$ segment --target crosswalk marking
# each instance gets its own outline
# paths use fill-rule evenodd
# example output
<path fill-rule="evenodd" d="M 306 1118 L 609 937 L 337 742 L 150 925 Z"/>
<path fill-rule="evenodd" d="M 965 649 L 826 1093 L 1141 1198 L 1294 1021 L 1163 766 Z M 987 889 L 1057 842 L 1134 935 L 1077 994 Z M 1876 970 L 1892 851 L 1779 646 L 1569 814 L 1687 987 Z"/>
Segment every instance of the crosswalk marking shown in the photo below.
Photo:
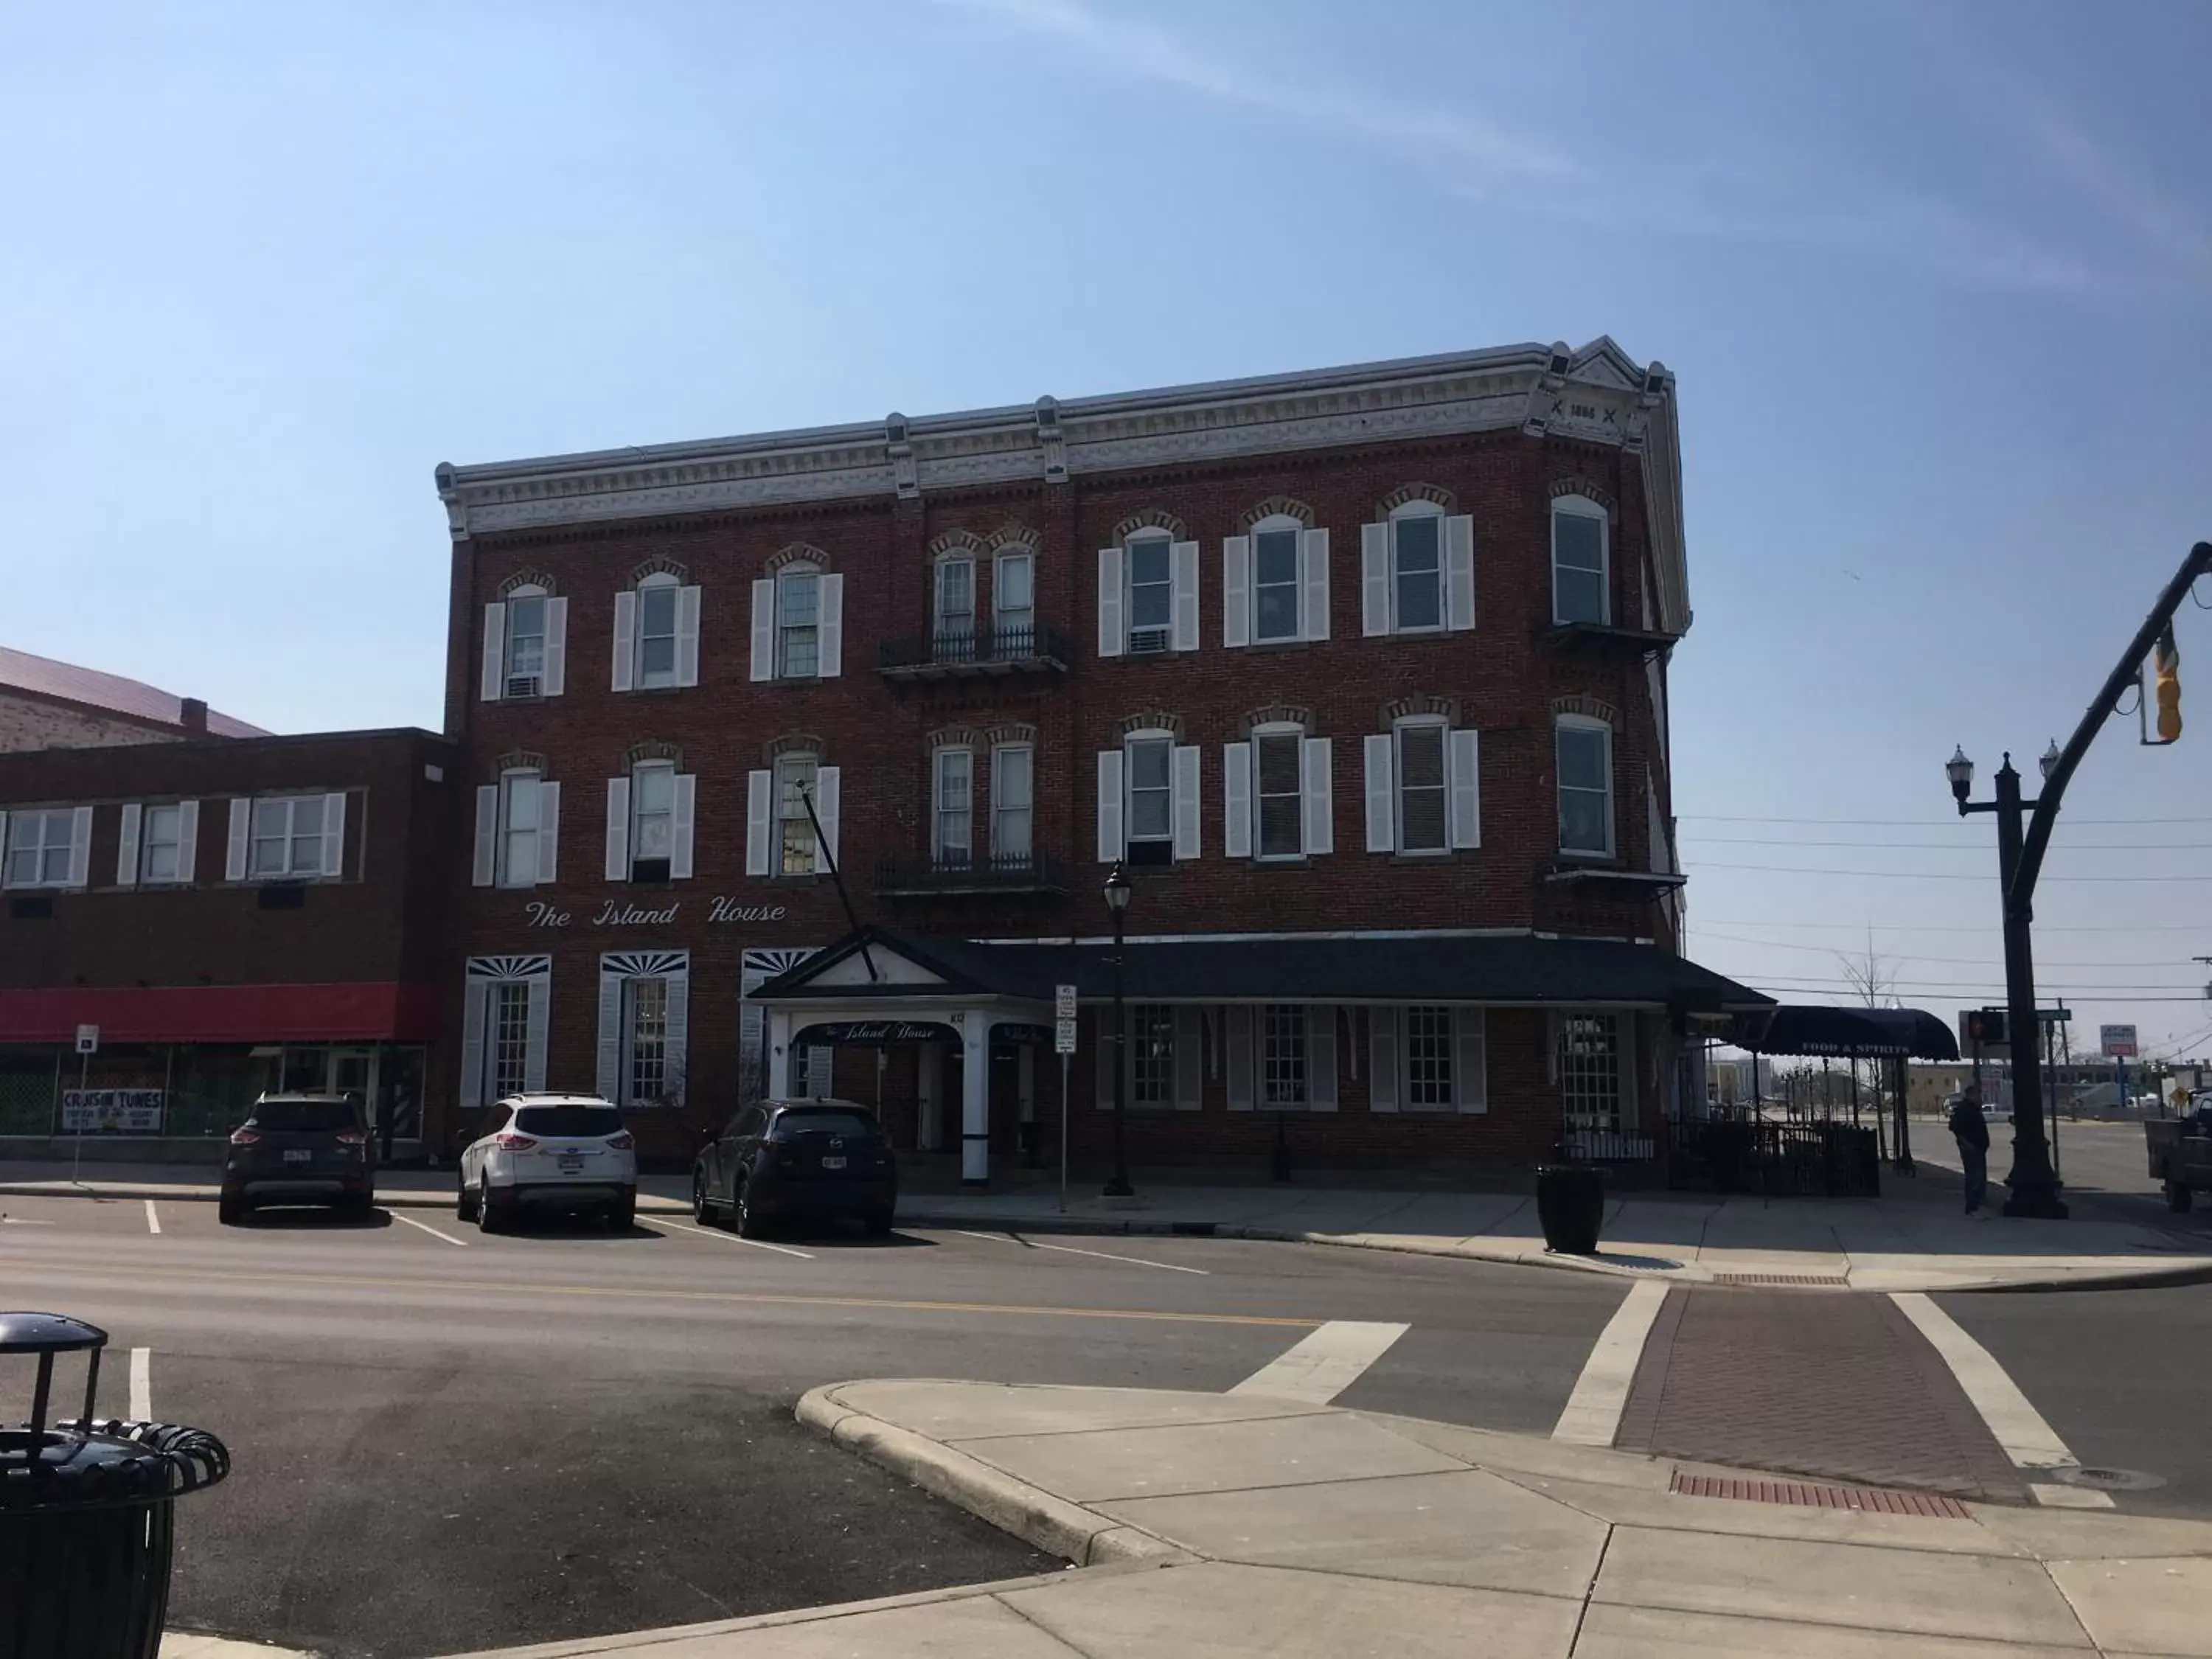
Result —
<path fill-rule="evenodd" d="M 1645 1279 L 1634 1284 L 1597 1340 L 1551 1435 L 1555 1441 L 1607 1448 L 1613 1444 L 1649 1334 L 1668 1291 L 1667 1284 Z"/>
<path fill-rule="evenodd" d="M 1407 1324 L 1337 1321 L 1323 1324 L 1271 1363 L 1226 1391 L 1233 1395 L 1262 1395 L 1320 1405 L 1328 1404 L 1360 1377 L 1409 1328 Z"/>
<path fill-rule="evenodd" d="M 1893 1292 L 1891 1299 L 1942 1358 L 2014 1467 L 2030 1472 L 2077 1467 L 2077 1459 L 1992 1355 L 1923 1292 Z M 2057 1484 L 2030 1481 L 2029 1492 L 2038 1503 L 2056 1507 L 2110 1509 L 2115 1506 L 2110 1494 Z"/>

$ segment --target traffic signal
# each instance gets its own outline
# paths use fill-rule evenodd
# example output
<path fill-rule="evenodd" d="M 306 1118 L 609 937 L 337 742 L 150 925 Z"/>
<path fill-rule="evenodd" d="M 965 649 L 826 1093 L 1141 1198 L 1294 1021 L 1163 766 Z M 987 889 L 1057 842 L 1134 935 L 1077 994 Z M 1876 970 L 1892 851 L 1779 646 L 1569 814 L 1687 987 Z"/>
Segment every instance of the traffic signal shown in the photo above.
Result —
<path fill-rule="evenodd" d="M 2162 632 L 2154 648 L 2154 659 L 2155 708 L 2155 728 L 2159 743 L 2169 744 L 2178 740 L 2182 730 L 2180 707 L 2181 690 L 2179 678 L 2179 654 L 2171 625 Z"/>
<path fill-rule="evenodd" d="M 2002 1047 L 2007 1045 L 2008 1010 L 1996 1008 L 1967 1011 L 1965 1021 L 1968 1040 L 1972 1046 L 1984 1048 Z"/>

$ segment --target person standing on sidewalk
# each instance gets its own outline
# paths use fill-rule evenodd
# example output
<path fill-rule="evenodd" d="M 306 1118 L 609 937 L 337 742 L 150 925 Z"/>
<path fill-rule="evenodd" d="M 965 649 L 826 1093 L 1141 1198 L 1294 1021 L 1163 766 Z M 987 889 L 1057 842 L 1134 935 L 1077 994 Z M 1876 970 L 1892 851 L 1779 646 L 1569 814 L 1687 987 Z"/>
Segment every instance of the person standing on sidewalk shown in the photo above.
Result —
<path fill-rule="evenodd" d="M 1986 1218 L 1981 1206 L 1986 1191 L 1988 1149 L 1990 1137 L 1982 1106 L 1979 1085 L 1969 1084 L 1949 1115 L 1948 1127 L 1958 1146 L 1964 1179 L 1965 1213 L 1972 1218 Z"/>

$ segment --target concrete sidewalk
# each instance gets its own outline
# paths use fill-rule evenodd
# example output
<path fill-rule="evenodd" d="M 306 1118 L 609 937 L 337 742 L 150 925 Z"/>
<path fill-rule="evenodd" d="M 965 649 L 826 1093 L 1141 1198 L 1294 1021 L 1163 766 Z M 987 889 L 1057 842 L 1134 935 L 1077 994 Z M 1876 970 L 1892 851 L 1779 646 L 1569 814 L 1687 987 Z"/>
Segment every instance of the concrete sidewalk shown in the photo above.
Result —
<path fill-rule="evenodd" d="M 1965 1504 L 1917 1494 L 1854 1492 L 1260 1395 L 894 1380 L 831 1385 L 805 1396 L 799 1415 L 839 1442 L 1086 1568 L 1061 1576 L 512 1651 L 501 1659 L 620 1653 L 650 1659 L 864 1659 L 960 1654 L 965 1659 L 1133 1659 L 1194 1655 L 1279 1659 L 1384 1654 L 1410 1659 L 1691 1659 L 1691 1656 L 1795 1654 L 1800 1659 L 1996 1659 L 1996 1656 L 2212 1656 L 2212 1523 Z"/>
<path fill-rule="evenodd" d="M 2050 1222 L 1962 1217 L 1956 1175 L 1924 1163 L 1917 1179 L 1887 1176 L 1881 1199 L 1838 1200 L 1637 1194 L 1611 1201 L 1596 1256 L 1547 1254 L 1533 1198 L 1521 1194 L 1437 1190 L 1382 1191 L 1318 1186 L 1184 1186 L 1148 1183 L 1139 1199 L 1104 1200 L 1085 1188 L 1060 1208 L 1056 1188 L 1034 1185 L 981 1193 L 903 1190 L 897 1211 L 900 1225 L 1042 1233 L 1176 1234 L 1351 1246 L 1687 1283 L 1784 1284 L 1887 1291 L 2048 1289 L 2154 1285 L 2212 1280 L 2212 1235 L 2181 1235 L 2124 1222 L 2084 1218 Z M 0 1163 L 0 1194 L 83 1195 L 116 1199 L 213 1200 L 216 1186 L 204 1166 L 89 1165 L 79 1182 L 52 1164 Z M 392 1169 L 379 1173 L 379 1200 L 391 1206 L 450 1207 L 454 1199 L 451 1171 Z M 679 1174 L 642 1176 L 639 1207 L 651 1213 L 689 1212 L 689 1180 Z"/>

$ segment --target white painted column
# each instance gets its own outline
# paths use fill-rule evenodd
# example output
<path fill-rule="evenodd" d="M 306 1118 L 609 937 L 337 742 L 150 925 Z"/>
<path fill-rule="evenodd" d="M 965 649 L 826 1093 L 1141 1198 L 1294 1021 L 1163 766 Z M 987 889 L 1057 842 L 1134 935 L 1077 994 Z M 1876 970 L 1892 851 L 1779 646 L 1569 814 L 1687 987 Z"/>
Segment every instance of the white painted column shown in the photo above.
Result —
<path fill-rule="evenodd" d="M 963 1064 L 963 1142 L 962 1176 L 963 1185 L 987 1185 L 989 1174 L 989 1020 L 981 1012 L 969 1012 L 962 1023 L 964 1048 Z"/>
<path fill-rule="evenodd" d="M 919 1045 L 917 1073 L 918 1135 L 920 1150 L 933 1152 L 941 1144 L 941 1113 L 944 1049 L 940 1044 L 932 1042 Z"/>
<path fill-rule="evenodd" d="M 768 1043 L 767 1091 L 770 1098 L 788 1098 L 793 1073 L 791 1046 L 793 1022 L 792 1014 L 787 1011 L 771 1008 L 768 1014 Z"/>

